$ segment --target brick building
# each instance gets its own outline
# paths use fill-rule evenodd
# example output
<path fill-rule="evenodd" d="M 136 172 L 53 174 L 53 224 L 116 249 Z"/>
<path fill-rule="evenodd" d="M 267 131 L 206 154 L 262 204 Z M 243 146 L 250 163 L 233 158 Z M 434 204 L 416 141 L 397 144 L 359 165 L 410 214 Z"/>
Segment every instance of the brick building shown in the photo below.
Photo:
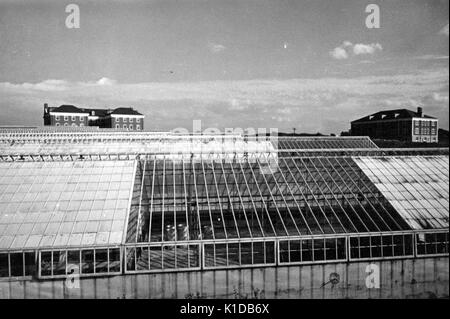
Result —
<path fill-rule="evenodd" d="M 378 112 L 351 122 L 351 135 L 356 136 L 368 136 L 373 139 L 381 139 L 398 140 L 410 142 L 433 143 L 438 143 L 438 119 L 423 114 L 423 110 L 419 107 L 416 112 L 405 109 L 390 110 Z"/>
<path fill-rule="evenodd" d="M 79 127 L 86 126 L 97 126 L 103 128 L 114 128 L 123 130 L 138 131 L 142 131 L 144 128 L 144 115 L 131 108 L 101 109 L 95 109 L 81 108 L 71 105 L 62 105 L 58 107 L 50 107 L 46 104 L 44 104 L 44 125 L 55 126 L 75 126 Z"/>

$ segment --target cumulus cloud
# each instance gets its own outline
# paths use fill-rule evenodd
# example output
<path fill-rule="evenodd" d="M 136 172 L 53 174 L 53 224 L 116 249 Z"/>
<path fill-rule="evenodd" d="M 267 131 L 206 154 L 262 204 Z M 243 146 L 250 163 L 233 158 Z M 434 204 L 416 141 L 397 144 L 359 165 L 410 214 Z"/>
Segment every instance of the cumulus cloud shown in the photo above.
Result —
<path fill-rule="evenodd" d="M 444 35 L 448 37 L 449 35 L 449 24 L 448 24 L 442 28 L 439 32 L 439 34 Z"/>
<path fill-rule="evenodd" d="M 347 59 L 348 57 L 348 55 L 346 51 L 343 47 L 336 47 L 336 48 L 331 51 L 330 50 L 330 55 L 335 59 L 341 60 L 342 59 Z"/>
<path fill-rule="evenodd" d="M 224 45 L 216 43 L 209 43 L 208 46 L 209 50 L 213 53 L 219 53 L 225 50 L 227 48 Z"/>
<path fill-rule="evenodd" d="M 353 56 L 360 55 L 371 55 L 379 51 L 383 50 L 382 46 L 378 43 L 364 44 L 361 43 L 355 44 L 349 41 L 344 41 L 341 45 L 335 48 L 329 52 L 330 56 L 334 58 L 339 60 L 346 59 L 353 55 Z"/>
<path fill-rule="evenodd" d="M 370 44 L 355 44 L 353 47 L 353 53 L 356 55 L 373 54 L 377 51 L 382 51 L 382 46 L 378 43 L 374 43 Z"/>

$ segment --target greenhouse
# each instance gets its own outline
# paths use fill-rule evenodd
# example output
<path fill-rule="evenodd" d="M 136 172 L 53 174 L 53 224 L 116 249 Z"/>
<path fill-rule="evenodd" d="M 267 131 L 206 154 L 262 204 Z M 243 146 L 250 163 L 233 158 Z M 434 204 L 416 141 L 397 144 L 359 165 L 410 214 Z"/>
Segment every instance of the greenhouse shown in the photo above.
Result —
<path fill-rule="evenodd" d="M 198 271 L 341 263 L 369 260 L 414 259 L 433 256 L 448 256 L 449 162 L 448 149 L 380 149 L 367 137 L 310 137 L 299 138 L 287 137 L 203 136 L 180 136 L 169 133 L 145 133 L 80 131 L 24 130 L 0 131 L 0 281 L 61 278 L 76 273 L 83 277 L 125 276 L 129 274 Z"/>

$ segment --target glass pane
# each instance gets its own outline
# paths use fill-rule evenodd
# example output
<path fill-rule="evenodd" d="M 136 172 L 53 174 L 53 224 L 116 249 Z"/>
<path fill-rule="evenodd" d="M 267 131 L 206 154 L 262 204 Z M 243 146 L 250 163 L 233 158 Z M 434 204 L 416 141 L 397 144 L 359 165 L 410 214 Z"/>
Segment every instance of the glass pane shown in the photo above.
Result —
<path fill-rule="evenodd" d="M 54 251 L 53 254 L 53 275 L 65 275 L 66 273 L 66 252 L 64 251 Z"/>
<path fill-rule="evenodd" d="M 252 244 L 250 243 L 241 243 L 241 265 L 251 265 L 252 263 Z"/>
<path fill-rule="evenodd" d="M 109 272 L 119 272 L 120 270 L 120 251 L 117 247 L 117 249 L 109 249 Z"/>
<path fill-rule="evenodd" d="M 108 271 L 108 262 L 107 249 L 99 249 L 95 250 L 95 272 L 98 273 L 107 273 Z"/>
<path fill-rule="evenodd" d="M 76 250 L 70 250 L 69 252 L 68 250 L 67 273 L 68 274 L 80 274 L 80 251 Z"/>
<path fill-rule="evenodd" d="M 405 255 L 413 255 L 413 236 L 411 235 L 405 235 L 404 237 L 405 251 Z"/>
<path fill-rule="evenodd" d="M 240 265 L 240 259 L 239 248 L 239 244 L 237 243 L 231 243 L 229 244 L 228 245 L 228 261 L 229 265 Z"/>
<path fill-rule="evenodd" d="M 94 272 L 94 251 L 92 250 L 83 250 L 82 253 L 82 273 L 85 274 L 90 274 Z"/>
<path fill-rule="evenodd" d="M 44 276 L 51 276 L 52 272 L 51 274 L 52 265 L 51 263 L 52 253 L 50 252 L 41 252 L 41 275 Z"/>
<path fill-rule="evenodd" d="M 392 236 L 382 236 L 383 253 L 383 257 L 389 257 L 393 256 L 393 251 L 392 247 L 393 243 L 392 240 Z"/>
<path fill-rule="evenodd" d="M 360 237 L 360 258 L 369 258 L 371 257 L 370 253 L 370 237 Z"/>
<path fill-rule="evenodd" d="M 302 261 L 312 261 L 312 240 L 302 240 Z"/>
<path fill-rule="evenodd" d="M 265 251 L 266 263 L 275 263 L 275 246 L 274 242 L 270 241 L 271 242 L 265 242 Z"/>
<path fill-rule="evenodd" d="M 131 248 L 126 248 L 126 269 L 130 271 L 134 271 L 135 269 L 135 248 L 133 247 Z"/>
<path fill-rule="evenodd" d="M 188 246 L 186 245 L 177 245 L 176 254 L 176 268 L 187 268 L 189 267 L 188 258 Z"/>
<path fill-rule="evenodd" d="M 338 259 L 343 260 L 341 259 L 346 259 L 346 250 L 347 248 L 345 242 L 346 244 L 346 242 L 345 238 L 337 238 L 337 249 Z"/>
<path fill-rule="evenodd" d="M 379 236 L 373 236 L 370 238 L 371 242 L 371 246 L 372 256 L 373 258 L 380 257 L 382 256 L 381 251 L 381 237 Z"/>
<path fill-rule="evenodd" d="M 253 258 L 254 264 L 264 264 L 264 242 L 254 242 L 253 245 Z"/>
<path fill-rule="evenodd" d="M 206 244 L 204 245 L 204 249 L 205 257 L 204 255 L 205 265 L 207 267 L 213 267 L 215 266 L 214 249 L 214 244 Z"/>
<path fill-rule="evenodd" d="M 280 262 L 285 263 L 289 262 L 289 250 L 288 252 L 289 246 L 289 241 L 281 241 L 279 242 L 280 254 Z"/>
<path fill-rule="evenodd" d="M 8 254 L 0 254 L 0 277 L 9 277 L 9 273 L 8 258 Z"/>
<path fill-rule="evenodd" d="M 336 243 L 336 239 L 332 238 L 334 239 L 327 239 L 325 240 L 326 248 L 326 260 L 334 260 L 337 258 Z"/>
<path fill-rule="evenodd" d="M 176 250 L 176 246 L 164 246 L 163 249 L 163 268 L 167 268 L 170 269 L 175 268 L 175 260 Z"/>
<path fill-rule="evenodd" d="M 23 261 L 24 263 L 23 257 L 23 253 L 11 253 L 10 256 L 11 276 L 13 277 L 17 277 L 24 276 L 24 272 Z"/>
<path fill-rule="evenodd" d="M 36 272 L 36 268 L 35 253 L 33 252 L 25 252 L 25 275 L 28 276 L 34 276 Z"/>
<path fill-rule="evenodd" d="M 156 269 L 162 269 L 162 247 L 156 246 L 152 246 L 154 247 L 150 247 L 150 268 L 151 270 Z"/>
<path fill-rule="evenodd" d="M 324 255 L 324 240 L 322 239 L 315 239 L 313 240 L 314 246 L 314 261 L 320 261 L 324 260 L 325 256 Z"/>
<path fill-rule="evenodd" d="M 227 264 L 227 245 L 225 244 L 216 244 L 216 266 L 226 266 Z"/>

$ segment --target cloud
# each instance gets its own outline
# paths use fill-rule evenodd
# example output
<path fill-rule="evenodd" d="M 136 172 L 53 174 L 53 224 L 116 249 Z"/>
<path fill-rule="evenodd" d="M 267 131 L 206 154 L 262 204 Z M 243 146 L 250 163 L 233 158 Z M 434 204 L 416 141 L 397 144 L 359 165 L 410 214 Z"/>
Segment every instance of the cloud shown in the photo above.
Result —
<path fill-rule="evenodd" d="M 290 79 L 283 80 L 269 79 L 253 80 L 181 82 L 122 83 L 115 81 L 100 81 L 72 82 L 64 80 L 49 80 L 37 83 L 18 83 L 0 82 L 0 107 L 2 111 L 0 125 L 18 124 L 29 125 L 42 125 L 42 105 L 47 102 L 51 107 L 63 104 L 72 104 L 82 107 L 118 107 L 123 106 L 134 107 L 151 118 L 147 127 L 156 130 L 167 130 L 177 127 L 186 127 L 196 119 L 201 119 L 205 126 L 220 124 L 220 128 L 235 127 L 274 127 L 290 131 L 293 126 L 300 131 L 309 132 L 338 133 L 342 130 L 348 129 L 349 121 L 382 109 L 397 108 L 409 108 L 414 109 L 419 105 L 424 105 L 427 114 L 439 117 L 442 125 L 448 127 L 448 66 L 435 71 L 419 71 L 408 74 L 346 78 Z"/>
<path fill-rule="evenodd" d="M 96 82 L 96 83 L 100 85 L 112 85 L 116 84 L 116 81 L 108 78 L 107 77 L 103 77 Z"/>
<path fill-rule="evenodd" d="M 448 37 L 449 35 L 449 24 L 448 24 L 442 28 L 438 33 L 439 34 L 444 35 Z"/>
<path fill-rule="evenodd" d="M 227 48 L 224 45 L 215 43 L 212 43 L 208 44 L 208 46 L 209 50 L 213 53 L 219 53 L 225 50 Z"/>
<path fill-rule="evenodd" d="M 448 93 L 446 94 L 441 93 L 437 92 L 434 92 L 432 95 L 433 99 L 438 102 L 449 102 L 449 97 Z"/>
<path fill-rule="evenodd" d="M 347 59 L 348 57 L 348 55 L 345 49 L 341 47 L 336 47 L 336 48 L 331 51 L 330 50 L 330 55 L 335 59 L 341 60 L 343 59 Z"/>
<path fill-rule="evenodd" d="M 426 54 L 428 55 L 424 55 L 413 57 L 413 59 L 422 60 L 448 60 L 449 58 L 449 56 L 447 55 L 440 55 Z"/>
<path fill-rule="evenodd" d="M 360 43 L 358 44 L 354 44 L 349 41 L 344 41 L 341 45 L 335 48 L 329 52 L 330 56 L 336 59 L 340 60 L 349 58 L 350 56 L 365 55 L 371 55 L 379 51 L 383 50 L 382 46 L 378 43 L 364 44 Z"/>
<path fill-rule="evenodd" d="M 370 44 L 355 44 L 353 47 L 353 53 L 356 55 L 373 54 L 377 51 L 382 51 L 382 46 L 378 43 L 374 43 Z"/>

